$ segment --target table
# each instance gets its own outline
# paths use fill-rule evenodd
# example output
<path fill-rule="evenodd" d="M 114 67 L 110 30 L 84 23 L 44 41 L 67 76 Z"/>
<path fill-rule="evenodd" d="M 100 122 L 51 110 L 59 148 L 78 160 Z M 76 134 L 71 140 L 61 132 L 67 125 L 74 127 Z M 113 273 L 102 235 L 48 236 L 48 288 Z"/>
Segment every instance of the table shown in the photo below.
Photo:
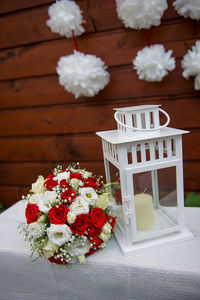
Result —
<path fill-rule="evenodd" d="M 186 242 L 182 242 L 172 246 L 167 245 L 149 250 L 146 250 L 142 253 L 126 257 L 123 256 L 114 237 L 103 251 L 99 251 L 88 258 L 86 265 L 82 265 L 76 264 L 71 267 L 66 267 L 49 263 L 46 259 L 40 259 L 35 262 L 30 262 L 29 244 L 25 242 L 17 229 L 17 221 L 24 221 L 24 211 L 25 205 L 24 201 L 20 201 L 0 215 L 0 300 L 7 300 L 97 300 L 133 300 L 131 299 L 141 300 L 145 299 L 152 300 L 160 299 L 164 300 L 177 299 L 185 300 L 200 299 L 200 208 L 185 208 L 185 219 L 186 227 L 194 233 L 194 239 Z"/>

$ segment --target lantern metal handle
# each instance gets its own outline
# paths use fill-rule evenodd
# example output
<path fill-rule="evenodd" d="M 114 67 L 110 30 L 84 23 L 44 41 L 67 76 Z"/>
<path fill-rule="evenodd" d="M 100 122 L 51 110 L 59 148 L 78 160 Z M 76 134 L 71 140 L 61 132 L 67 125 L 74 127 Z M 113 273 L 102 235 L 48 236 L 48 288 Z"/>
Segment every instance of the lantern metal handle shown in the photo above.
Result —
<path fill-rule="evenodd" d="M 165 124 L 160 126 L 148 129 L 146 128 L 139 128 L 127 125 L 123 123 L 118 119 L 119 111 L 116 111 L 114 115 L 114 117 L 117 123 L 122 126 L 126 128 L 133 129 L 131 130 L 144 131 L 151 131 L 160 129 L 165 127 L 169 124 L 170 120 L 170 117 L 163 109 L 159 108 L 157 109 L 166 116 L 167 120 Z"/>

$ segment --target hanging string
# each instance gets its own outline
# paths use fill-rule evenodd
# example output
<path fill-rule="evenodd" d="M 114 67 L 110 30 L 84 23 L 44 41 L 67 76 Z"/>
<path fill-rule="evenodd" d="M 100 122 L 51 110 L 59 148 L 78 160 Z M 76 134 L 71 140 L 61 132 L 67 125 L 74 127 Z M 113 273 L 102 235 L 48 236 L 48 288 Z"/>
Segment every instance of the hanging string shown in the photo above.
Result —
<path fill-rule="evenodd" d="M 73 30 L 72 31 L 72 37 L 74 45 L 75 50 L 78 51 L 79 51 L 79 49 L 76 37 Z"/>
<path fill-rule="evenodd" d="M 148 48 L 149 46 L 150 48 L 151 44 L 150 38 L 149 29 L 145 29 L 145 33 L 147 41 Z"/>

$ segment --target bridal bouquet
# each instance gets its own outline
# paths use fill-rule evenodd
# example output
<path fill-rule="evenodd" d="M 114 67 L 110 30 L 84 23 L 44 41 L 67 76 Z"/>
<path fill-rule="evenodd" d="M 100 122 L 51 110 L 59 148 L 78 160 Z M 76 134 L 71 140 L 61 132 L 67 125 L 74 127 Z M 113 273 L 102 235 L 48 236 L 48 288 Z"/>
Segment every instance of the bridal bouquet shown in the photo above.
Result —
<path fill-rule="evenodd" d="M 100 248 L 104 248 L 107 242 L 111 237 L 115 223 L 116 217 L 112 215 L 111 207 L 115 201 L 111 194 L 107 183 L 103 185 L 102 176 L 97 177 L 93 176 L 91 172 L 79 168 L 79 163 L 67 167 L 64 171 L 59 164 L 50 175 L 45 180 L 42 175 L 38 177 L 37 181 L 33 184 L 30 193 L 25 198 L 27 202 L 25 213 L 27 223 L 20 223 L 19 227 L 24 235 L 24 238 L 30 242 L 32 255 L 37 255 L 37 257 L 46 257 L 50 261 L 59 264 L 72 264 L 78 260 L 83 265 L 86 261 L 86 257 L 92 254 Z"/>

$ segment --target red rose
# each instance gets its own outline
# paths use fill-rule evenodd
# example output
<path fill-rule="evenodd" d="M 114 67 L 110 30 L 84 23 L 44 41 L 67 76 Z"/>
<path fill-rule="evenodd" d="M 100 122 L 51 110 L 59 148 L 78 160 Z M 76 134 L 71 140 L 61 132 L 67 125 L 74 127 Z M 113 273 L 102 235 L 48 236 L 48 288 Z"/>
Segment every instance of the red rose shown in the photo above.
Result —
<path fill-rule="evenodd" d="M 77 216 L 74 223 L 70 225 L 70 230 L 71 228 L 72 233 L 77 233 L 75 234 L 81 235 L 85 233 L 89 226 L 90 222 L 88 214 L 81 214 Z"/>
<path fill-rule="evenodd" d="M 99 249 L 99 247 L 103 242 L 103 240 L 99 239 L 98 238 L 92 248 L 90 248 L 89 252 L 85 254 L 85 256 L 89 256 L 93 254 L 93 253 Z"/>
<path fill-rule="evenodd" d="M 69 189 L 69 185 L 66 180 L 67 179 L 64 179 L 60 181 L 60 187 L 65 188 L 67 188 L 68 187 Z"/>
<path fill-rule="evenodd" d="M 98 181 L 94 178 L 90 177 L 88 178 L 83 180 L 83 184 L 84 183 L 83 187 L 91 187 L 95 189 L 98 189 L 98 186 L 96 182 Z"/>
<path fill-rule="evenodd" d="M 68 263 L 65 261 L 61 261 L 61 258 L 60 257 L 55 259 L 54 256 L 52 256 L 48 258 L 49 261 L 53 263 L 60 264 L 64 264 L 64 265 Z"/>
<path fill-rule="evenodd" d="M 64 191 L 61 195 L 62 200 L 67 200 L 67 204 L 70 205 L 76 197 L 76 192 L 72 189 L 69 187 L 67 187 L 65 193 Z"/>
<path fill-rule="evenodd" d="M 56 176 L 52 173 L 49 175 L 48 175 L 46 179 L 50 178 L 51 179 L 52 179 Z"/>
<path fill-rule="evenodd" d="M 80 173 L 70 173 L 70 179 L 75 178 L 79 179 L 80 181 L 82 178 L 82 174 Z"/>
<path fill-rule="evenodd" d="M 85 254 L 86 257 L 91 255 L 94 254 L 95 251 L 97 251 L 97 249 L 94 250 L 94 248 L 90 248 L 88 253 Z"/>
<path fill-rule="evenodd" d="M 49 178 L 45 181 L 44 185 L 47 189 L 51 191 L 53 187 L 57 186 L 58 185 L 58 181 L 53 180 L 53 178 Z"/>
<path fill-rule="evenodd" d="M 91 210 L 90 216 L 92 225 L 97 228 L 102 228 L 106 222 L 106 217 L 102 209 L 100 208 L 95 208 Z"/>
<path fill-rule="evenodd" d="M 39 217 L 39 215 L 38 215 L 40 211 L 39 210 L 38 206 L 35 204 L 29 203 L 26 208 L 25 214 L 28 225 L 29 224 L 37 221 Z"/>
<path fill-rule="evenodd" d="M 107 217 L 106 215 L 107 222 L 110 223 L 110 224 L 112 228 L 111 233 L 113 231 L 116 220 L 116 217 L 113 217 L 108 215 Z"/>
<path fill-rule="evenodd" d="M 49 217 L 50 223 L 57 224 L 55 225 L 60 224 L 65 224 L 67 220 L 67 213 L 69 212 L 69 208 L 65 206 L 62 204 L 61 204 L 57 207 L 55 206 L 50 209 L 49 213 Z"/>
<path fill-rule="evenodd" d="M 93 227 L 89 229 L 88 236 L 89 240 L 92 242 L 96 241 L 99 236 L 101 233 L 101 229 Z"/>
<path fill-rule="evenodd" d="M 103 184 L 102 181 L 98 180 L 100 181 L 97 181 L 98 189 L 102 188 Z"/>

